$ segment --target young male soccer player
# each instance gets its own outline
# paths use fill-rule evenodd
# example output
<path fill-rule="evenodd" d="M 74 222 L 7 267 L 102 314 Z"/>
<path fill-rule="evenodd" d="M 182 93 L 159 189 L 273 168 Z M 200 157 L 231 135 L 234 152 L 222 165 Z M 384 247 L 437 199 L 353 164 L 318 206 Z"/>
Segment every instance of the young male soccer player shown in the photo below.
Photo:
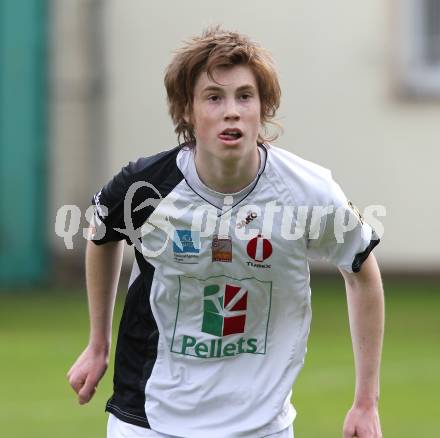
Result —
<path fill-rule="evenodd" d="M 280 99 L 279 82 L 269 53 L 243 35 L 213 28 L 186 44 L 175 56 L 165 75 L 170 112 L 178 134 L 186 143 L 168 151 L 130 163 L 94 197 L 96 226 L 93 243 L 87 242 L 86 265 L 91 327 L 89 344 L 67 374 L 81 404 L 89 402 L 107 367 L 110 345 L 112 315 L 122 256 L 123 240 L 135 245 L 135 260 L 116 346 L 114 393 L 107 404 L 109 437 L 183 437 L 190 438 L 267 437 L 292 437 L 295 411 L 290 403 L 291 388 L 303 364 L 311 316 L 308 258 L 321 258 L 338 266 L 345 280 L 356 370 L 355 400 L 345 419 L 343 437 L 374 438 L 382 436 L 378 416 L 379 368 L 383 328 L 383 294 L 377 262 L 370 252 L 379 241 L 370 227 L 356 214 L 327 170 L 269 144 L 263 127 L 274 118 Z"/>

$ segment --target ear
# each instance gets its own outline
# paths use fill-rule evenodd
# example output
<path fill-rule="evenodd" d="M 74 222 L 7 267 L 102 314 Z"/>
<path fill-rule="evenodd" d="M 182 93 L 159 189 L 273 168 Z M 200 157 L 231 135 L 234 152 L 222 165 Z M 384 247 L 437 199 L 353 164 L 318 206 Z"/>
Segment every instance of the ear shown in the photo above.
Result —
<path fill-rule="evenodd" d="M 191 125 L 191 112 L 189 106 L 190 105 L 186 105 L 185 110 L 183 117 L 184 120 L 186 124 Z"/>

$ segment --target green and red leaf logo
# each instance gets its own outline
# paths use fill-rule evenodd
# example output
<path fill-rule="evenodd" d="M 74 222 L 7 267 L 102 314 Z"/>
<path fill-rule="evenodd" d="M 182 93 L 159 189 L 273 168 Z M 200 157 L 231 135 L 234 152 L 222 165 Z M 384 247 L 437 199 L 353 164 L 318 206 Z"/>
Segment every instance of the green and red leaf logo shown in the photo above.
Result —
<path fill-rule="evenodd" d="M 200 359 L 209 359 L 225 357 L 231 358 L 241 354 L 266 354 L 272 296 L 272 282 L 259 280 L 253 277 L 240 279 L 222 275 L 209 277 L 205 279 L 181 275 L 179 279 L 179 288 L 176 305 L 176 315 L 170 349 L 172 353 L 190 356 Z"/>
<path fill-rule="evenodd" d="M 247 304 L 248 291 L 242 287 L 229 284 L 225 284 L 223 288 L 215 284 L 205 286 L 204 292 L 202 332 L 208 333 L 220 337 L 240 333 L 244 333 L 245 329 Z"/>

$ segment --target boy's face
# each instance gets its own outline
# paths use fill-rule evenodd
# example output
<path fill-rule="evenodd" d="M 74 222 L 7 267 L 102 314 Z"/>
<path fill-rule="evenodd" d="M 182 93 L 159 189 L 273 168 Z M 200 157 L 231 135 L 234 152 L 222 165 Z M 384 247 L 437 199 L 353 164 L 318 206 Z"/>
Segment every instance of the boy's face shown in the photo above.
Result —
<path fill-rule="evenodd" d="M 238 159 L 252 152 L 257 146 L 257 139 L 261 123 L 260 118 L 261 104 L 255 77 L 250 67 L 238 65 L 230 68 L 219 68 L 212 71 L 215 82 L 209 78 L 206 72 L 201 73 L 196 82 L 194 89 L 194 95 L 192 121 L 194 126 L 196 141 L 196 151 L 220 159 Z"/>

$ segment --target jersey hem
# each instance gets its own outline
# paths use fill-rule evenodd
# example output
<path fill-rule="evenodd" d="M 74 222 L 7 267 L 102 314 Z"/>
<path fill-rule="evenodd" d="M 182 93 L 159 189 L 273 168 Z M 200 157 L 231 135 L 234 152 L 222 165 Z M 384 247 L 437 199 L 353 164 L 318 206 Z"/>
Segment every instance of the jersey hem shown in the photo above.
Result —
<path fill-rule="evenodd" d="M 120 420 L 133 425 L 145 428 L 146 429 L 151 429 L 151 428 L 147 419 L 140 416 L 123 410 L 109 401 L 106 405 L 105 411 L 110 413 Z"/>
<path fill-rule="evenodd" d="M 292 410 L 282 420 L 271 422 L 267 425 L 262 427 L 257 430 L 253 430 L 248 432 L 230 432 L 230 430 L 226 436 L 224 430 L 218 432 L 210 430 L 209 433 L 210 438 L 238 437 L 247 438 L 269 438 L 274 434 L 280 433 L 292 425 L 296 417 L 296 411 Z M 165 429 L 155 423 L 154 427 L 154 431 L 167 435 L 173 436 L 177 438 L 182 437 L 201 438 L 205 438 L 207 434 L 206 430 L 199 433 L 192 430 L 183 429 L 180 427 L 177 429 L 166 427 Z"/>

